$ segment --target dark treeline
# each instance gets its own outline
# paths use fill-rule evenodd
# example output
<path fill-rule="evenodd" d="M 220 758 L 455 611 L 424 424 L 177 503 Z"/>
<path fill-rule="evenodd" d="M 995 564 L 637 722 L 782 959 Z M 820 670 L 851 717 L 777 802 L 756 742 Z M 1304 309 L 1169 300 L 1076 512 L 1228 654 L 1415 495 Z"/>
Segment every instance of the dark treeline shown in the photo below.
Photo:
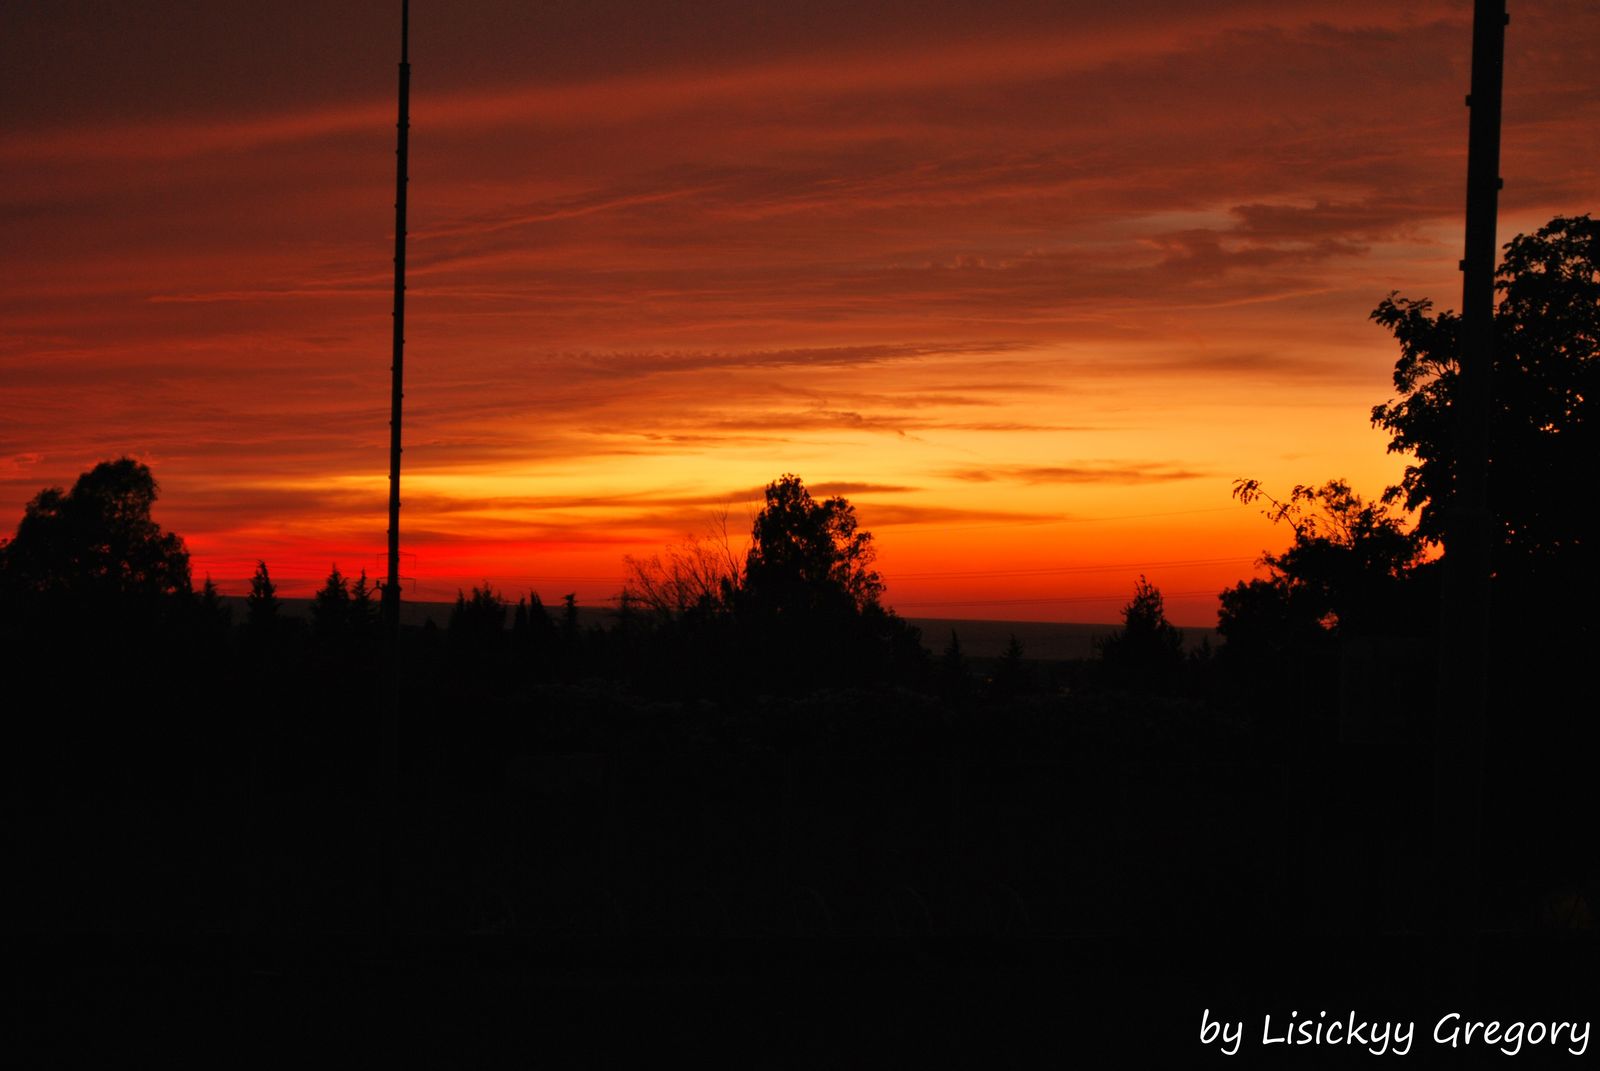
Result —
<path fill-rule="evenodd" d="M 486 586 L 461 593 L 445 627 L 404 628 L 393 659 L 371 585 L 333 569 L 304 617 L 286 614 L 264 561 L 241 608 L 223 601 L 209 579 L 194 589 L 181 543 L 148 520 L 157 489 L 149 469 L 127 458 L 87 472 L 70 491 L 40 494 L 6 550 L 6 650 L 42 687 L 34 716 L 13 721 L 13 793 L 32 820 L 22 832 L 34 895 L 24 916 L 43 928 L 170 930 L 371 928 L 397 910 L 407 925 L 431 929 L 855 932 L 1036 926 L 1106 927 L 1129 893 L 1105 883 L 1075 893 L 1097 907 L 1024 899 L 1020 886 L 1069 882 L 1075 848 L 1052 837 L 1022 849 L 1069 794 L 1073 813 L 1092 813 L 1096 794 L 1127 792 L 1126 763 L 1147 752 L 1201 777 L 1206 760 L 1236 765 L 1240 728 L 1210 706 L 1211 652 L 1183 656 L 1154 589 L 1143 586 L 1103 658 L 1079 664 L 1036 663 L 1015 642 L 1000 659 L 966 659 L 955 635 L 942 656 L 929 655 L 916 630 L 883 605 L 870 539 L 843 498 L 816 501 L 793 475 L 773 482 L 742 562 L 708 540 L 629 564 L 629 581 L 608 624 L 582 626 L 570 595 L 549 607 L 533 592 L 512 603 Z M 1114 876 L 1124 841 L 1157 831 L 1165 775 L 1115 825 L 1095 831 L 1099 873 Z M 1046 811 L 1014 797 L 1019 772 Z M 1192 850 L 1164 831 L 1165 850 Z"/>
<path fill-rule="evenodd" d="M 284 613 L 264 561 L 237 615 L 207 578 L 196 589 L 182 542 L 150 519 L 157 488 L 149 469 L 124 457 L 36 497 L 0 554 L 0 630 L 15 695 L 6 749 L 23 930 L 274 933 L 407 929 L 467 933 L 909 934 L 1425 931 L 1438 621 L 1438 514 L 1448 506 L 1456 319 L 1392 295 L 1373 314 L 1402 344 L 1393 400 L 1372 415 L 1416 461 L 1389 497 L 1367 502 L 1338 479 L 1281 494 L 1241 479 L 1234 494 L 1288 528 L 1289 548 L 1262 558 L 1265 574 L 1221 593 L 1220 645 L 1186 652 L 1155 587 L 1139 577 L 1117 632 L 1087 661 L 1043 663 L 1014 642 L 1000 659 L 969 659 L 955 633 L 937 654 L 886 604 L 871 539 L 844 498 L 815 499 L 792 474 L 771 483 L 742 558 L 715 537 L 628 562 L 628 581 L 607 624 L 582 626 L 573 599 L 481 587 L 461 594 L 446 626 L 382 631 L 373 584 L 333 569 L 305 619 Z M 1486 919 L 1498 928 L 1590 928 L 1596 873 L 1588 785 L 1596 742 L 1587 675 L 1595 596 L 1591 532 L 1577 482 L 1590 450 L 1596 326 L 1595 226 L 1580 216 L 1511 243 L 1503 271 L 1494 481 L 1500 511 L 1485 844 Z"/>

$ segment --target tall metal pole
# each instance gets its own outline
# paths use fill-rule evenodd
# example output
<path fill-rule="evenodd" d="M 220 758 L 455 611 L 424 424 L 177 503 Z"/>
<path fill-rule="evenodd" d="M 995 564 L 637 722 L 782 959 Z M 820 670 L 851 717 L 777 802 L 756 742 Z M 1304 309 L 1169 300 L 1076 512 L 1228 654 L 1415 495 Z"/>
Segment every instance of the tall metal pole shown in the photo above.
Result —
<path fill-rule="evenodd" d="M 390 440 L 390 459 L 387 546 L 387 575 L 383 596 L 385 622 L 391 634 L 398 635 L 400 590 L 399 555 L 400 469 L 401 462 L 404 341 L 404 321 L 409 105 L 408 16 L 409 0 L 402 0 L 401 58 L 399 68 L 397 163 L 395 209 L 395 236 Z"/>
<path fill-rule="evenodd" d="M 1451 509 L 1446 523 L 1439 696 L 1435 750 L 1435 871 L 1445 946 L 1445 970 L 1461 985 L 1471 984 L 1480 909 L 1480 855 L 1487 677 L 1490 649 L 1491 552 L 1494 539 L 1489 503 L 1488 474 L 1494 352 L 1494 288 L 1499 167 L 1506 0 L 1475 0 L 1472 54 L 1468 166 L 1461 331 L 1455 413 L 1458 450 Z"/>

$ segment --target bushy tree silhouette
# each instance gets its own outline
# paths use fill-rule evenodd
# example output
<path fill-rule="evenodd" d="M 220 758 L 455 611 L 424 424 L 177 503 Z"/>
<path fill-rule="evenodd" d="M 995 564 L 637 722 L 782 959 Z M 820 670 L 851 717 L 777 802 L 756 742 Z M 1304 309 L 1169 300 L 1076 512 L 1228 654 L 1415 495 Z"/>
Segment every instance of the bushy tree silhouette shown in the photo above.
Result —
<path fill-rule="evenodd" d="M 559 634 L 556 626 L 537 591 L 531 591 L 525 598 L 520 599 L 513 617 L 512 644 L 519 655 L 537 674 L 546 675 L 556 665 L 559 653 Z"/>
<path fill-rule="evenodd" d="M 1141 575 L 1137 583 L 1134 596 L 1122 611 L 1124 626 L 1100 642 L 1100 654 L 1107 677 L 1113 686 L 1144 690 L 1160 690 L 1172 686 L 1182 665 L 1182 633 L 1166 619 L 1162 594 Z"/>
<path fill-rule="evenodd" d="M 1222 593 L 1218 629 L 1236 651 L 1243 647 L 1273 647 L 1326 635 L 1405 631 L 1419 627 L 1418 617 L 1431 620 L 1428 601 L 1413 597 L 1412 570 L 1421 562 L 1422 539 L 1386 501 L 1366 502 L 1340 479 L 1315 487 L 1297 485 L 1284 502 L 1263 491 L 1256 480 L 1239 480 L 1233 494 L 1243 503 L 1265 503 L 1264 514 L 1275 523 L 1290 525 L 1294 534 L 1293 544 L 1282 553 L 1264 553 L 1260 561 L 1270 576 L 1240 583 Z"/>
<path fill-rule="evenodd" d="M 853 505 L 841 496 L 817 502 L 797 475 L 785 474 L 765 488 L 765 505 L 754 521 L 751 544 L 746 557 L 744 591 L 751 604 L 777 616 L 813 612 L 862 611 L 877 604 L 884 588 L 880 575 L 871 568 L 875 555 L 871 534 L 859 528 Z"/>
<path fill-rule="evenodd" d="M 872 565 L 876 555 L 871 534 L 860 528 L 853 506 L 843 497 L 815 500 L 797 475 L 785 474 L 765 487 L 765 504 L 754 520 L 741 585 L 732 591 L 737 650 L 733 653 L 755 688 L 794 693 L 841 684 L 885 683 L 925 671 L 926 655 L 917 632 L 880 603 L 884 584 Z M 714 627 L 701 635 L 720 635 Z"/>
<path fill-rule="evenodd" d="M 1519 235 L 1507 244 L 1495 285 L 1500 297 L 1495 319 L 1494 402 L 1490 427 L 1490 498 L 1498 529 L 1497 571 L 1535 569 L 1545 563 L 1566 570 L 1592 545 L 1595 513 L 1579 488 L 1588 485 L 1597 448 L 1595 406 L 1600 403 L 1600 224 L 1585 216 L 1555 218 L 1532 235 Z M 1431 314 L 1431 301 L 1403 299 L 1394 291 L 1373 311 L 1372 318 L 1392 333 L 1402 349 L 1393 374 L 1399 398 L 1373 407 L 1372 424 L 1390 433 L 1389 450 L 1415 457 L 1390 496 L 1419 511 L 1418 532 L 1431 542 L 1442 539 L 1456 463 L 1455 405 L 1461 319 L 1452 311 Z"/>
<path fill-rule="evenodd" d="M 125 456 L 117 461 L 102 462 L 78 478 L 70 492 L 57 488 L 46 489 L 30 500 L 14 537 L 0 545 L 0 590 L 16 596 L 36 595 L 62 599 L 144 599 L 189 594 L 192 590 L 188 554 L 179 536 L 163 531 L 150 516 L 159 488 L 147 465 Z"/>
<path fill-rule="evenodd" d="M 625 557 L 626 578 L 622 597 L 658 622 L 679 617 L 692 612 L 707 613 L 731 607 L 743 582 L 743 570 L 730 546 L 724 517 L 710 535 L 687 539 L 680 544 L 648 558 Z"/>
<path fill-rule="evenodd" d="M 475 585 L 470 596 L 460 591 L 449 618 L 448 633 L 452 647 L 462 652 L 489 653 L 498 649 L 506 624 L 507 603 L 487 581 L 480 587 Z"/>

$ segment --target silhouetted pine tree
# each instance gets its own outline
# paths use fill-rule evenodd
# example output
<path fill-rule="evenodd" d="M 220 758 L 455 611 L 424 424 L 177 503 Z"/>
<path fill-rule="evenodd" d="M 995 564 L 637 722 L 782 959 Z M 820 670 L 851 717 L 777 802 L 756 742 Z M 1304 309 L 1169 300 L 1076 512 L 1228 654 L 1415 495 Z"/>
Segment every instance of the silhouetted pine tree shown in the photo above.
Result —
<path fill-rule="evenodd" d="M 1176 686 L 1183 661 L 1181 631 L 1166 620 L 1161 592 L 1141 574 L 1133 598 L 1123 609 L 1124 627 L 1101 641 L 1099 654 L 1110 686 L 1138 691 L 1168 691 Z"/>
<path fill-rule="evenodd" d="M 515 644 L 518 658 L 523 659 L 535 677 L 541 679 L 549 676 L 558 658 L 558 631 L 537 591 L 530 591 L 527 599 L 525 632 Z"/>
<path fill-rule="evenodd" d="M 199 598 L 199 606 L 201 617 L 208 627 L 217 631 L 225 632 L 231 624 L 232 608 L 222 603 L 218 589 L 209 574 L 207 574 Z"/>
<path fill-rule="evenodd" d="M 341 643 L 347 637 L 349 630 L 351 597 L 347 580 L 334 564 L 323 586 L 315 595 L 311 610 L 314 631 L 319 640 L 325 644 Z"/>
<path fill-rule="evenodd" d="M 349 622 L 353 653 L 360 657 L 368 657 L 376 652 L 381 625 L 381 607 L 377 594 L 378 588 L 370 582 L 364 568 L 350 589 Z"/>
<path fill-rule="evenodd" d="M 271 630 L 278 622 L 280 606 L 275 594 L 276 588 L 270 577 L 267 565 L 263 560 L 258 560 L 257 567 L 252 577 L 250 592 L 246 601 L 249 627 L 254 631 L 263 632 Z"/>
<path fill-rule="evenodd" d="M 448 634 L 450 646 L 458 652 L 474 656 L 492 656 L 501 651 L 506 618 L 506 602 L 486 580 L 483 586 L 474 586 L 470 597 L 458 590 L 458 597 L 449 619 Z"/>

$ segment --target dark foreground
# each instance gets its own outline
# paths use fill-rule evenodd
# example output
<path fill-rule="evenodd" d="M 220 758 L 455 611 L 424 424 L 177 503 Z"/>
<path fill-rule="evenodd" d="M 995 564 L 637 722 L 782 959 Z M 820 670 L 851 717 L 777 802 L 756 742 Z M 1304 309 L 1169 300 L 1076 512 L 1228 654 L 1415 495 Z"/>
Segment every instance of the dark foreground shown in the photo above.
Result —
<path fill-rule="evenodd" d="M 1374 1059 L 1365 1045 L 1262 1045 L 1266 1017 L 1415 1022 L 1408 1062 L 1459 1060 L 1430 1036 L 1442 1015 L 1508 1022 L 1590 1021 L 1597 1005 L 1593 814 L 1587 787 L 1595 731 L 1533 673 L 1504 678 L 1487 770 L 1479 889 L 1441 888 L 1432 880 L 1431 652 L 1413 641 L 1342 643 L 1255 665 L 1189 659 L 1165 680 L 1109 678 L 1090 665 L 922 663 L 910 682 L 762 689 L 737 676 L 672 675 L 673 687 L 625 686 L 605 663 L 654 666 L 614 632 L 555 637 L 543 648 L 408 631 L 398 676 L 377 648 L 290 631 L 264 637 L 221 624 L 181 635 L 74 626 L 72 633 L 12 633 L 12 680 L 51 684 L 8 722 L 8 948 L 20 1028 L 64 1060 L 94 1048 L 125 1064 L 139 1051 L 226 1065 L 263 1053 L 364 1063 L 394 1050 L 436 1066 L 474 1065 L 493 1052 L 547 1065 L 640 1066 L 676 1058 L 754 1067 L 1184 1065 L 1199 1062 L 1335 1065 Z M 1477 895 L 1477 939 L 1443 936 L 1453 897 Z M 1201 1040 L 1202 1017 L 1240 1024 L 1239 1056 Z M 1577 1059 L 1546 1043 L 1517 1057 Z M 1472 1054 L 1493 1062 L 1507 1058 L 1479 1040 Z"/>

